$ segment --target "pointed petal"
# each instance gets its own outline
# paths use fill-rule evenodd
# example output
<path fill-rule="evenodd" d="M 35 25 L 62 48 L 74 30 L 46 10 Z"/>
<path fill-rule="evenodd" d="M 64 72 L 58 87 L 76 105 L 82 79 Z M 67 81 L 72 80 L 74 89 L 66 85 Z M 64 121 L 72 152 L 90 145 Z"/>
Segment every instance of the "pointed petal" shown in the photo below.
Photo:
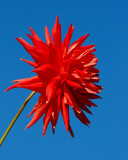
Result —
<path fill-rule="evenodd" d="M 90 80 L 90 76 L 88 72 L 84 71 L 82 71 L 76 68 L 75 71 L 76 69 L 77 74 L 81 77 L 89 78 Z"/>
<path fill-rule="evenodd" d="M 69 123 L 69 105 L 68 105 L 64 103 L 64 98 L 66 97 L 62 97 L 62 109 L 61 109 L 64 122 L 65 123 L 66 131 L 68 131 Z"/>
<path fill-rule="evenodd" d="M 67 84 L 74 90 L 79 89 L 77 88 L 81 88 L 83 87 L 79 84 L 70 80 L 66 80 Z"/>
<path fill-rule="evenodd" d="M 69 90 L 69 86 L 68 88 L 64 83 L 63 92 L 64 90 L 64 95 L 66 98 L 70 106 L 75 110 L 76 110 L 76 112 L 80 113 L 81 111 L 76 102 L 72 94 L 71 93 L 70 88 Z"/>
<path fill-rule="evenodd" d="M 56 70 L 53 66 L 49 64 L 44 64 L 46 65 L 43 65 L 39 67 L 32 71 L 32 72 L 36 72 L 41 80 L 49 82 L 48 81 L 49 79 L 55 77 L 56 75 Z"/>
<path fill-rule="evenodd" d="M 31 89 L 30 90 L 33 88 L 30 87 L 34 86 L 34 85 L 40 87 L 38 86 L 42 86 L 43 83 L 41 82 L 37 76 L 33 77 L 24 79 L 21 79 L 13 81 L 14 82 L 19 82 L 15 84 L 6 89 L 5 91 L 7 91 L 13 88 L 26 88 L 26 86 L 28 90 L 29 86 Z M 39 87 L 38 89 L 40 90 Z"/>
<path fill-rule="evenodd" d="M 98 61 L 98 58 L 94 58 L 90 63 L 84 65 L 84 67 L 88 67 L 96 65 Z"/>
<path fill-rule="evenodd" d="M 79 50 L 76 52 L 74 52 L 74 56 L 72 57 L 80 59 L 83 55 L 84 57 L 88 55 L 92 55 L 90 54 L 97 50 L 93 49 L 95 50 L 91 50 L 96 46 L 94 45 L 89 45 L 85 46 L 81 46 L 85 49 Z"/>
<path fill-rule="evenodd" d="M 21 60 L 29 64 L 35 68 L 38 67 L 38 63 L 37 65 L 36 62 L 29 61 L 22 58 L 19 60 Z"/>
<path fill-rule="evenodd" d="M 56 21 L 54 26 L 52 30 L 52 35 L 54 40 L 55 46 L 60 47 L 61 45 L 61 25 L 59 23 L 59 18 L 57 15 L 56 20 Z"/>
<path fill-rule="evenodd" d="M 52 112 L 52 105 L 48 110 L 45 117 L 43 128 L 43 136 L 45 136 L 46 131 L 48 124 L 49 124 Z"/>
<path fill-rule="evenodd" d="M 57 80 L 52 80 L 48 85 L 46 89 L 46 94 L 48 101 L 50 101 L 57 96 L 58 85 Z"/>
<path fill-rule="evenodd" d="M 78 113 L 74 110 L 74 112 L 77 118 L 84 124 L 88 126 L 88 122 L 90 125 L 90 122 L 84 114 L 82 111 L 80 114 Z"/>
<path fill-rule="evenodd" d="M 30 127 L 36 123 L 46 112 L 49 106 L 49 104 L 43 104 L 42 107 L 41 107 L 37 110 L 36 111 L 34 114 L 34 115 L 32 119 L 25 129 L 26 129 Z"/>
<path fill-rule="evenodd" d="M 40 39 L 32 28 L 33 27 L 29 27 L 30 30 L 33 36 L 37 41 L 41 41 L 41 39 Z"/>
<path fill-rule="evenodd" d="M 34 106 L 33 110 L 31 112 L 27 117 L 31 116 L 32 114 L 42 106 L 43 106 L 43 103 L 44 105 L 46 101 L 46 97 L 45 94 L 41 94 L 39 97 L 37 104 L 35 105 Z"/>
<path fill-rule="evenodd" d="M 83 94 L 86 98 L 91 99 L 96 99 L 101 98 L 101 97 L 95 94 L 89 93 L 85 93 Z"/>
<path fill-rule="evenodd" d="M 28 85 L 19 85 L 19 84 L 16 84 L 16 87 L 15 88 L 25 88 L 25 89 L 28 89 L 40 93 L 44 90 L 42 89 L 43 88 L 43 83 L 41 82 L 40 83 L 28 84 Z M 14 87 L 13 88 L 14 88 Z"/>
<path fill-rule="evenodd" d="M 32 41 L 36 49 L 43 50 L 41 51 L 48 52 L 48 45 L 43 42 L 37 35 L 34 30 L 30 27 L 29 27 L 31 32 L 33 36 L 28 35 L 30 34 L 27 35 Z"/>
<path fill-rule="evenodd" d="M 47 26 L 45 26 L 45 31 L 46 43 L 49 44 L 47 45 L 52 44 L 53 47 L 54 45 L 54 44 L 51 37 L 49 32 Z"/>
<path fill-rule="evenodd" d="M 70 125 L 69 126 L 69 131 L 72 137 L 74 137 L 74 134 Z"/>
<path fill-rule="evenodd" d="M 79 98 L 81 102 L 89 107 L 93 106 L 97 107 L 98 106 L 86 98 L 87 97 L 83 95 L 75 91 L 74 90 L 75 94 L 74 92 L 76 98 L 77 96 L 78 100 Z"/>
<path fill-rule="evenodd" d="M 73 33 L 74 27 L 71 25 L 73 24 L 71 24 L 66 35 L 64 40 L 62 44 L 62 53 L 63 55 L 65 51 L 66 54 L 67 53 L 69 46 L 71 38 Z M 64 56 L 65 56 L 66 55 L 64 55 Z"/>
<path fill-rule="evenodd" d="M 11 82 L 21 82 L 18 84 L 24 84 L 37 83 L 42 81 L 37 77 L 39 76 L 33 76 L 35 77 L 21 79 L 15 80 Z"/>
<path fill-rule="evenodd" d="M 36 109 L 37 108 L 35 104 L 32 110 L 28 116 L 27 117 L 31 116 L 36 110 Z"/>
<path fill-rule="evenodd" d="M 90 114 L 92 114 L 92 112 L 84 105 L 79 105 L 80 108 Z"/>
<path fill-rule="evenodd" d="M 25 49 L 32 57 L 36 62 L 38 59 L 38 57 L 34 54 L 33 49 L 35 48 L 24 40 L 25 39 L 20 38 L 16 38 L 16 39 L 20 44 L 21 42 L 21 44 Z"/>
<path fill-rule="evenodd" d="M 64 58 L 68 59 L 71 55 L 72 53 L 75 49 L 79 48 L 89 35 L 90 34 L 88 34 L 84 36 L 79 38 L 77 41 L 73 42 L 69 48 L 67 56 Z"/>

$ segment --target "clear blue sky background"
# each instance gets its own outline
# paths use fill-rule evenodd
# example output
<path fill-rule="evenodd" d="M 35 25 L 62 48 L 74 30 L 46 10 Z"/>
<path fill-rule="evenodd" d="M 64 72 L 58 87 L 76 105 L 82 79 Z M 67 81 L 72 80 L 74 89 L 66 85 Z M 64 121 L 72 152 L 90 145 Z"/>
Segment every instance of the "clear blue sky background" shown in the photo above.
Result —
<path fill-rule="evenodd" d="M 53 136 L 51 129 L 51 125 L 49 125 L 46 135 L 43 139 L 42 134 L 43 123 L 41 118 L 34 126 L 27 130 L 23 130 L 32 118 L 27 118 L 27 116 L 37 101 L 39 95 L 35 95 L 26 107 L 22 113 L 4 142 L 0 150 L 0 160 L 7 160 L 11 159 L 16 160 L 21 160 L 25 159 L 32 160 L 67 160 L 71 159 L 94 160 L 128 160 L 128 84 L 128 8 L 128 0 L 90 0 L 92 1 L 82 0 L 77 1 L 69 0 L 62 1 L 62 0 L 47 1 L 41 0 L 24 0 L 20 1 L 12 0 L 1 1 L 0 8 L 0 58 L 1 56 L 0 71 L 0 137 L 1 137 L 12 119 L 17 112 L 23 102 L 30 93 L 30 90 L 20 89 L 15 89 L 5 93 L 4 90 L 12 84 L 11 81 L 15 79 L 31 77 L 34 73 L 31 73 L 32 67 L 21 61 L 20 58 L 23 58 L 31 60 L 31 58 L 19 43 L 15 40 L 15 36 L 24 38 L 30 42 L 26 35 L 29 31 L 29 27 L 32 27 L 43 40 L 45 40 L 44 29 L 46 24 L 51 32 L 57 14 L 59 15 L 62 26 L 62 37 L 64 38 L 71 21 L 75 27 L 72 42 L 81 36 L 90 33 L 90 36 L 84 44 L 95 44 L 97 50 L 96 55 L 99 59 L 97 68 L 101 70 L 100 75 L 101 80 L 100 83 L 104 88 L 101 94 L 103 98 L 102 100 L 95 100 L 95 103 L 100 107 L 96 108 L 92 107 L 91 111 L 93 112 L 94 116 L 88 116 L 91 121 L 91 124 L 89 128 L 80 123 L 75 117 L 72 111 L 70 112 L 71 124 L 75 134 L 75 139 L 71 138 L 70 134 L 66 133 L 62 118 L 60 115 L 56 130 L 56 134 Z"/>

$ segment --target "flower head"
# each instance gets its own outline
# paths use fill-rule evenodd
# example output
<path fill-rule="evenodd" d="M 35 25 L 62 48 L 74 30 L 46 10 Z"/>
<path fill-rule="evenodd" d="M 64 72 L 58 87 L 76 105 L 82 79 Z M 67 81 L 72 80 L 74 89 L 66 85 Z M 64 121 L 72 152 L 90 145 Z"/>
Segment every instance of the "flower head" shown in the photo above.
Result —
<path fill-rule="evenodd" d="M 31 90 L 40 93 L 40 96 L 37 103 L 31 112 L 28 116 L 33 115 L 32 119 L 26 128 L 30 127 L 34 124 L 43 116 L 43 123 L 44 121 L 43 130 L 43 137 L 45 134 L 48 125 L 50 121 L 52 125 L 53 134 L 55 129 L 60 111 L 61 111 L 66 129 L 66 131 L 70 131 L 72 137 L 74 135 L 70 125 L 69 114 L 69 107 L 73 107 L 72 108 L 76 116 L 82 123 L 86 125 L 90 124 L 90 122 L 83 112 L 84 111 L 90 114 L 92 114 L 89 108 L 92 106 L 98 107 L 89 99 L 94 99 L 101 98 L 97 95 L 102 88 L 101 86 L 94 84 L 100 81 L 98 77 L 99 70 L 95 68 L 98 60 L 93 53 L 97 50 L 93 48 L 96 46 L 94 45 L 81 46 L 86 39 L 90 35 L 88 34 L 82 37 L 81 37 L 70 45 L 70 41 L 73 33 L 74 28 L 71 24 L 63 42 L 61 42 L 61 27 L 58 16 L 57 16 L 55 24 L 52 30 L 53 41 L 50 35 L 47 27 L 45 27 L 45 31 L 46 43 L 43 42 L 36 34 L 32 28 L 30 28 L 32 35 L 26 34 L 32 41 L 34 45 L 31 45 L 21 38 L 16 38 L 18 42 L 20 42 L 25 49 L 33 58 L 34 62 L 23 59 L 21 60 L 26 62 L 35 68 L 32 72 L 38 73 L 36 74 L 38 75 L 30 78 L 20 79 L 12 82 L 17 82 L 6 90 L 6 91 L 13 88 L 23 88 Z"/>

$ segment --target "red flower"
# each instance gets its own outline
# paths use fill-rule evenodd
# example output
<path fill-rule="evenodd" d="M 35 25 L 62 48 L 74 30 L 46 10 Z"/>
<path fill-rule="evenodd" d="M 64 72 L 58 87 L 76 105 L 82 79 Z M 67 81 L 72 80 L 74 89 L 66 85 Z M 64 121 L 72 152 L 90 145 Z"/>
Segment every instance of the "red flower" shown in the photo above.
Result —
<path fill-rule="evenodd" d="M 32 57 L 34 60 L 34 62 L 23 59 L 21 59 L 29 64 L 35 68 L 32 72 L 36 72 L 37 76 L 29 78 L 12 81 L 17 83 L 8 88 L 6 91 L 13 88 L 24 88 L 40 93 L 40 96 L 37 103 L 34 107 L 32 111 L 28 116 L 34 114 L 32 119 L 26 128 L 30 127 L 34 124 L 43 116 L 43 123 L 44 121 L 43 130 L 43 137 L 50 121 L 52 125 L 53 133 L 57 122 L 60 110 L 61 111 L 66 128 L 66 131 L 69 131 L 74 138 L 74 135 L 70 126 L 69 113 L 69 106 L 71 106 L 76 116 L 82 123 L 86 125 L 90 124 L 90 122 L 82 110 L 86 111 L 87 113 L 92 114 L 88 108 L 92 106 L 98 107 L 88 99 L 94 99 L 101 98 L 97 95 L 102 88 L 101 86 L 94 84 L 99 81 L 99 69 L 94 68 L 98 60 L 93 53 L 97 50 L 93 48 L 96 46 L 94 45 L 81 46 L 86 39 L 89 35 L 89 34 L 79 38 L 78 40 L 72 43 L 70 47 L 69 46 L 72 35 L 74 28 L 71 24 L 63 42 L 61 42 L 61 27 L 58 16 L 57 16 L 55 24 L 52 30 L 53 41 L 50 35 L 47 27 L 45 27 L 45 31 L 46 43 L 43 42 L 36 34 L 32 28 L 30 28 L 31 32 L 33 36 L 26 34 L 33 42 L 33 46 L 28 43 L 22 38 L 16 38 L 18 42 L 20 42 L 26 50 Z"/>

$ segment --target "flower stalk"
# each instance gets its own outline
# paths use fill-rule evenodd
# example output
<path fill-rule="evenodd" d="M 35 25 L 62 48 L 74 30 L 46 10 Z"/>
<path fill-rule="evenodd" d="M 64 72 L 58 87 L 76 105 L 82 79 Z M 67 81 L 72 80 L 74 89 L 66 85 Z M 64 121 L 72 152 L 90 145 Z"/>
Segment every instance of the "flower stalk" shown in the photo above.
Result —
<path fill-rule="evenodd" d="M 1 146 L 6 137 L 14 124 L 23 110 L 24 109 L 26 105 L 32 97 L 36 92 L 34 90 L 27 98 L 24 102 L 19 110 L 13 119 L 8 127 L 0 140 L 0 146 Z"/>

